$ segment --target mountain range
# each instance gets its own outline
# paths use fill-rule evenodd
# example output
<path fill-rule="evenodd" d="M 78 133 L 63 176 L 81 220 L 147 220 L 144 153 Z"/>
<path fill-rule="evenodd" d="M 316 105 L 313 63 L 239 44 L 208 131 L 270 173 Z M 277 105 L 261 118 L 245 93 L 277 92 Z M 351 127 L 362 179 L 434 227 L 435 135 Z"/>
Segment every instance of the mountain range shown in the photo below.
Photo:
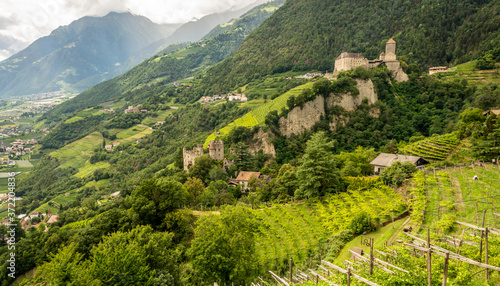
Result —
<path fill-rule="evenodd" d="M 40 38 L 24 49 L 0 63 L 0 98 L 63 90 L 67 92 L 78 93 L 98 83 L 121 74 L 173 43 L 198 41 L 215 27 L 241 15 L 262 1 L 258 1 L 246 7 L 235 11 L 227 11 L 208 15 L 198 20 L 182 24 L 157 24 L 142 16 L 134 15 L 130 13 L 120 13 L 112 12 L 103 17 L 84 17 L 73 22 L 67 26 L 62 26 L 53 31 L 50 35 Z"/>
<path fill-rule="evenodd" d="M 247 35 L 267 19 L 280 7 L 284 4 L 285 0 L 275 0 L 258 6 L 254 8 L 232 21 L 217 26 L 200 41 L 190 44 L 186 42 L 178 44 L 172 44 L 153 57 L 149 58 L 122 75 L 101 83 L 88 89 L 72 99 L 58 106 L 45 115 L 45 118 L 50 118 L 57 121 L 62 114 L 69 114 L 78 109 L 112 100 L 117 100 L 126 95 L 130 97 L 133 89 L 133 96 L 143 98 L 154 93 L 159 94 L 163 93 L 169 83 L 191 76 L 198 72 L 218 63 L 232 55 L 239 47 Z M 170 42 L 175 42 L 170 38 L 180 39 L 179 30 L 186 31 L 190 26 L 186 24 L 179 28 L 171 37 L 167 38 Z M 154 87 L 142 88 L 138 87 L 151 86 L 152 83 Z M 200 21 L 204 21 L 203 17 Z"/>

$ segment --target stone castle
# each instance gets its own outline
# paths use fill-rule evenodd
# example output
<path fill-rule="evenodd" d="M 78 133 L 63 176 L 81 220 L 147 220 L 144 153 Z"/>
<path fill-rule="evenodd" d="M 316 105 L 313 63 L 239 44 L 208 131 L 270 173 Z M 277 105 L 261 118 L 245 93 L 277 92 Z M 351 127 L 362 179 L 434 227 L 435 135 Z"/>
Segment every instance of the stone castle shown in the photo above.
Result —
<path fill-rule="evenodd" d="M 184 169 L 187 173 L 190 167 L 195 164 L 195 158 L 205 155 L 204 154 L 203 144 L 199 144 L 191 150 L 188 150 L 185 146 L 183 149 L 183 163 Z M 214 160 L 220 161 L 224 160 L 224 141 L 210 141 L 208 149 L 210 158 Z"/>
<path fill-rule="evenodd" d="M 384 63 L 388 69 L 394 72 L 396 80 L 400 81 L 404 81 L 408 80 L 408 76 L 402 71 L 400 63 L 396 57 L 396 42 L 391 38 L 386 44 L 386 51 L 381 53 L 378 60 L 369 60 L 364 57 L 361 53 L 351 53 L 343 52 L 336 58 L 335 63 L 335 67 L 334 72 L 337 72 L 350 70 L 360 66 L 367 68 L 372 68 Z"/>

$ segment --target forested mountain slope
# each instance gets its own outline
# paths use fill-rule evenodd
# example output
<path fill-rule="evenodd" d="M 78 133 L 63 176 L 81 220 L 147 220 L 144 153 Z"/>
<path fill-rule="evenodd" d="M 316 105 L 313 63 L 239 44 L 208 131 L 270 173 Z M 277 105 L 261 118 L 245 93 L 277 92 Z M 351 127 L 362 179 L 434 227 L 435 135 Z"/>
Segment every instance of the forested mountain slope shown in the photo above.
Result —
<path fill-rule="evenodd" d="M 249 36 L 234 55 L 208 72 L 201 89 L 226 90 L 240 86 L 259 76 L 291 70 L 333 70 L 335 58 L 343 51 L 363 53 L 368 59 L 375 59 L 384 48 L 385 42 L 392 37 L 397 41 L 397 56 L 406 56 L 408 63 L 415 63 L 423 69 L 432 66 L 455 64 L 473 59 L 500 43 L 500 3 L 496 1 L 474 1 L 470 0 L 452 1 L 440 0 L 436 1 L 426 0 L 415 1 L 403 0 L 394 1 L 382 0 L 369 1 L 363 0 L 354 2 L 345 0 L 326 1 L 318 0 L 294 0 L 288 2 Z"/>

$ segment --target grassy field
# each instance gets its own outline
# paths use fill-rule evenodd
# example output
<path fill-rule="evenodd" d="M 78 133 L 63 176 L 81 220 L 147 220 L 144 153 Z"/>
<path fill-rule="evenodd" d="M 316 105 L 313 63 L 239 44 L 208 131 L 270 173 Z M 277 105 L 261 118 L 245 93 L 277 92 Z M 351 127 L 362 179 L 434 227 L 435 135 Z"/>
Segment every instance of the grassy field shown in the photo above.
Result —
<path fill-rule="evenodd" d="M 75 116 L 73 117 L 72 117 L 66 120 L 65 123 L 67 124 L 79 121 L 84 119 L 84 118 L 79 116 Z"/>
<path fill-rule="evenodd" d="M 400 231 L 402 226 L 406 220 L 404 217 L 403 219 L 396 221 L 365 235 L 361 235 L 346 244 L 339 255 L 335 261 L 336 264 L 341 264 L 345 260 L 349 260 L 352 254 L 348 251 L 356 247 L 363 249 L 364 253 L 369 253 L 370 247 L 365 244 L 367 243 L 362 243 L 362 241 L 369 240 L 370 238 L 374 238 L 374 244 L 375 248 L 382 248 L 386 242 L 390 242 L 394 241 Z"/>
<path fill-rule="evenodd" d="M 78 169 L 84 167 L 86 162 L 92 154 L 94 149 L 102 145 L 103 139 L 102 135 L 98 132 L 95 132 L 81 139 L 71 143 L 55 151 L 51 152 L 52 156 L 57 158 L 61 161 L 61 165 L 59 167 L 63 168 L 66 167 L 73 167 Z"/>
<path fill-rule="evenodd" d="M 169 109 L 167 110 L 162 110 L 157 112 L 158 116 L 156 117 L 151 117 L 149 116 L 144 119 L 141 123 L 144 125 L 148 125 L 153 124 L 159 121 L 164 121 L 167 115 L 168 115 L 172 114 L 173 110 L 174 109 Z"/>
<path fill-rule="evenodd" d="M 299 95 L 304 89 L 311 88 L 313 84 L 312 82 L 299 86 L 279 96 L 273 100 L 270 100 L 265 103 L 260 105 L 243 116 L 237 119 L 225 127 L 219 130 L 220 136 L 226 135 L 229 131 L 238 126 L 252 127 L 253 126 L 263 124 L 268 113 L 275 110 L 279 112 L 282 108 L 286 106 L 286 103 L 289 97 Z M 204 144 L 204 148 L 208 148 L 209 141 L 217 139 L 216 138 L 215 132 L 207 137 Z"/>
<path fill-rule="evenodd" d="M 30 161 L 26 160 L 16 160 L 16 165 L 22 168 L 28 168 L 33 167 L 33 165 Z"/>
<path fill-rule="evenodd" d="M 89 176 L 93 174 L 95 170 L 100 169 L 98 168 L 105 169 L 110 167 L 110 164 L 107 162 L 100 161 L 102 162 L 98 162 L 95 164 L 91 164 L 88 162 L 87 161 L 84 167 L 79 169 L 79 172 L 74 175 L 74 176 L 82 178 Z"/>
<path fill-rule="evenodd" d="M 147 126 L 141 125 L 137 125 L 132 127 L 131 127 L 116 134 L 117 139 L 112 141 L 115 142 L 119 142 L 122 144 L 130 143 L 131 142 L 135 142 L 136 140 L 146 136 L 152 133 L 153 131 Z"/>
<path fill-rule="evenodd" d="M 471 61 L 457 66 L 452 68 L 447 72 L 440 73 L 436 73 L 434 76 L 445 79 L 454 80 L 458 79 L 460 80 L 465 79 L 470 82 L 483 83 L 500 83 L 500 68 L 497 64 L 497 68 L 492 70 L 475 70 L 475 61 Z"/>

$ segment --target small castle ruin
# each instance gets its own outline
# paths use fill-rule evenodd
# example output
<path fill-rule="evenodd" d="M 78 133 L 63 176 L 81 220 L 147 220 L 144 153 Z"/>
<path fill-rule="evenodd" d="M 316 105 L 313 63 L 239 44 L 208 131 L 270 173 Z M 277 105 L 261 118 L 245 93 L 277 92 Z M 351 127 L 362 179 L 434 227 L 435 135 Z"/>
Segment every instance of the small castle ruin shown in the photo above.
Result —
<path fill-rule="evenodd" d="M 188 172 L 190 167 L 195 164 L 195 159 L 199 157 L 204 155 L 203 144 L 199 144 L 191 150 L 188 150 L 185 146 L 183 149 L 183 163 L 184 171 Z M 224 160 L 224 142 L 221 140 L 217 141 L 210 141 L 208 149 L 210 158 L 214 160 L 220 161 Z"/>
<path fill-rule="evenodd" d="M 389 70 L 393 71 L 395 77 L 397 81 L 404 81 L 408 80 L 408 76 L 405 74 L 401 68 L 400 62 L 397 60 L 396 51 L 396 42 L 391 38 L 386 44 L 385 54 L 383 51 L 379 56 L 379 60 L 369 60 L 365 58 L 362 54 L 358 53 L 351 53 L 343 52 L 336 58 L 335 63 L 335 67 L 334 72 L 347 71 L 355 68 L 359 66 L 366 68 L 371 68 L 379 66 L 381 64 L 385 64 Z"/>

